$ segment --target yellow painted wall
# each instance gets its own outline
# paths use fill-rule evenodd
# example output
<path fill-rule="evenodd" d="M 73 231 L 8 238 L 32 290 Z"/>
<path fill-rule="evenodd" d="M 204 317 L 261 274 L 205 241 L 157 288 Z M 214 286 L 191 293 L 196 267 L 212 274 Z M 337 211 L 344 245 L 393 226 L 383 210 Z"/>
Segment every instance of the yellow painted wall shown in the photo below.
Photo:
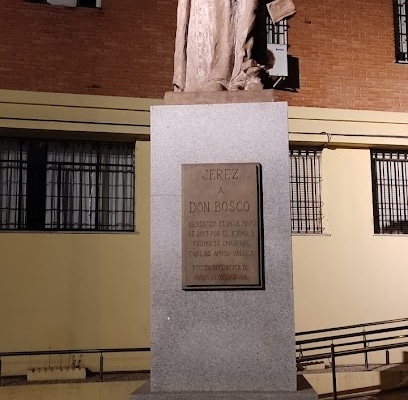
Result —
<path fill-rule="evenodd" d="M 321 182 L 325 233 L 321 235 L 293 235 L 294 286 L 296 330 L 300 331 L 406 317 L 408 313 L 406 302 L 408 275 L 408 262 L 406 256 L 408 235 L 375 235 L 373 225 L 370 147 L 408 147 L 407 114 L 367 112 L 352 112 L 344 110 L 304 109 L 290 109 L 290 136 L 292 141 L 325 143 L 321 164 L 322 178 Z M 391 362 L 399 362 L 402 358 L 402 350 L 394 350 L 391 354 Z M 384 362 L 385 355 L 377 353 L 369 355 L 370 361 Z M 363 356 L 353 358 L 362 362 Z M 339 362 L 345 363 L 347 359 L 343 358 Z M 315 132 L 315 136 L 308 134 Z"/>
<path fill-rule="evenodd" d="M 0 351 L 21 351 L 32 350 L 128 347 L 149 347 L 150 283 L 150 206 L 149 202 L 150 184 L 150 142 L 137 140 L 136 145 L 136 233 L 78 233 L 0 232 Z M 34 134 L 69 137 L 79 132 L 84 137 L 92 139 L 107 138 L 114 140 L 121 139 L 126 132 L 125 140 L 148 138 L 149 110 L 150 103 L 143 99 L 109 98 L 93 96 L 59 95 L 6 91 L 0 91 L 0 126 L 14 130 L 2 130 L 2 134 L 31 134 L 35 128 Z M 68 365 L 70 356 L 37 357 L 3 358 L 3 374 L 23 374 L 28 366 Z M 149 354 L 134 355 L 128 354 L 105 355 L 105 369 L 149 369 Z M 84 356 L 84 364 L 97 370 L 99 360 L 98 356 Z"/>
<path fill-rule="evenodd" d="M 150 214 L 149 203 L 150 148 L 149 141 L 138 141 L 136 145 L 136 234 L 44 233 L 0 233 L 0 351 L 14 351 L 68 348 L 139 347 L 149 346 L 149 316 L 150 312 L 149 279 Z M 406 299 L 408 271 L 405 253 L 408 237 L 401 235 L 374 235 L 372 217 L 370 146 L 389 146 L 408 147 L 408 114 L 290 107 L 289 112 L 290 139 L 292 143 L 325 145 L 322 155 L 322 189 L 325 233 L 321 235 L 293 235 L 293 244 L 296 330 L 304 330 L 402 317 L 407 316 Z M 0 133 L 16 134 L 37 133 L 67 137 L 79 135 L 91 138 L 133 138 L 149 140 L 149 105 L 161 103 L 152 100 L 5 91 L 0 91 Z M 23 373 L 28 366 L 68 364 L 67 357 L 40 358 L 3 359 L 3 374 Z M 106 369 L 150 368 L 148 355 L 128 355 L 106 356 Z M 85 358 L 85 365 L 97 369 L 98 356 Z M 402 352 L 392 353 L 394 363 Z"/>
<path fill-rule="evenodd" d="M 301 330 L 372 321 L 406 316 L 407 310 L 405 302 L 408 267 L 405 255 L 405 248 L 408 244 L 408 237 L 401 235 L 374 235 L 373 230 L 370 155 L 369 150 L 341 149 L 332 150 L 324 149 L 322 159 L 323 179 L 322 183 L 325 221 L 325 235 L 294 235 L 293 239 L 297 330 Z"/>

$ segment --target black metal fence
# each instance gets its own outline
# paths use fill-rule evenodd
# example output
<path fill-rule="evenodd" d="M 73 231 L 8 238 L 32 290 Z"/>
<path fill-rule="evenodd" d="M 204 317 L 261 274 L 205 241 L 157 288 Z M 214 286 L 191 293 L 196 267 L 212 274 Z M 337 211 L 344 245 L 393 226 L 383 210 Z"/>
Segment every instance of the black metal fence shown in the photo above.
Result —
<path fill-rule="evenodd" d="M 123 353 L 146 352 L 150 352 L 150 347 L 142 347 L 140 348 L 116 348 L 94 349 L 78 349 L 56 350 L 32 351 L 10 352 L 0 352 L 0 386 L 2 383 L 2 360 L 5 358 L 13 357 L 30 356 L 59 355 L 63 355 L 67 354 L 70 355 L 81 354 L 79 355 L 88 354 L 99 354 L 99 379 L 102 383 L 103 379 L 104 369 L 104 354 L 113 353 Z"/>
<path fill-rule="evenodd" d="M 300 332 L 296 333 L 296 348 L 297 356 L 296 358 L 298 365 L 310 362 L 326 359 L 330 360 L 332 376 L 333 390 L 333 399 L 337 400 L 336 359 L 340 357 L 363 354 L 366 371 L 369 366 L 369 353 L 373 352 L 384 351 L 385 355 L 385 363 L 389 363 L 389 350 L 397 348 L 408 347 L 408 318 L 400 318 L 402 319 L 389 320 L 316 330 Z"/>

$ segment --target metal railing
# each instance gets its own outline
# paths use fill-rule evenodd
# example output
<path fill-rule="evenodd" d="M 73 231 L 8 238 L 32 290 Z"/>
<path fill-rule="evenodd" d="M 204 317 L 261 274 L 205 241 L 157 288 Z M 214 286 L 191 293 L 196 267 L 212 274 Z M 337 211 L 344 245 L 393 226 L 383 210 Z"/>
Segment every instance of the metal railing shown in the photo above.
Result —
<path fill-rule="evenodd" d="M 331 364 L 333 387 L 333 399 L 337 400 L 336 369 L 336 361 L 338 357 L 360 354 L 364 354 L 365 368 L 368 369 L 369 365 L 368 353 L 385 350 L 385 362 L 389 365 L 389 350 L 397 348 L 408 347 L 408 318 L 397 319 L 352 325 L 300 332 L 296 333 L 296 361 L 298 365 L 309 362 L 329 359 Z M 150 352 L 149 346 L 139 348 L 121 348 L 87 349 L 51 350 L 37 351 L 7 352 L 0 352 L 0 386 L 2 382 L 2 361 L 5 357 L 36 356 L 50 355 L 99 354 L 99 380 L 103 382 L 104 364 L 104 354 L 111 353 L 144 352 Z"/>
<path fill-rule="evenodd" d="M 298 365 L 309 362 L 317 361 L 325 359 L 329 359 L 331 363 L 333 390 L 333 399 L 337 400 L 336 365 L 336 358 L 349 355 L 364 354 L 364 359 L 365 369 L 368 370 L 369 364 L 368 354 L 372 352 L 385 351 L 385 362 L 389 365 L 389 350 L 404 347 L 408 347 L 408 318 L 403 318 L 391 320 L 381 321 L 316 330 L 300 332 L 296 333 L 296 360 Z"/>
<path fill-rule="evenodd" d="M 0 352 L 0 386 L 2 383 L 2 358 L 9 357 L 29 356 L 58 355 L 90 354 L 99 354 L 99 381 L 102 382 L 103 380 L 104 366 L 104 359 L 103 355 L 109 353 L 118 353 L 141 352 L 150 352 L 150 347 L 142 347 L 140 348 L 116 348 L 94 349 L 79 349 L 57 350 L 32 351 L 10 352 Z"/>

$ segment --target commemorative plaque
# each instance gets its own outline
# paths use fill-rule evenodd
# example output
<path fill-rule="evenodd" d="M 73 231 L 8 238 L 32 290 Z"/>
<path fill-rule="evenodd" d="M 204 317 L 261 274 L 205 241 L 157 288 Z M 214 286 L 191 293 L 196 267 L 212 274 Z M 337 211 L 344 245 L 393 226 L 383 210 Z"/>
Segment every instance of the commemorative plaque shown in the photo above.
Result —
<path fill-rule="evenodd" d="M 187 290 L 264 289 L 263 259 L 262 199 L 261 176 L 261 165 L 257 163 L 241 163 L 233 164 L 182 164 L 182 289 Z"/>

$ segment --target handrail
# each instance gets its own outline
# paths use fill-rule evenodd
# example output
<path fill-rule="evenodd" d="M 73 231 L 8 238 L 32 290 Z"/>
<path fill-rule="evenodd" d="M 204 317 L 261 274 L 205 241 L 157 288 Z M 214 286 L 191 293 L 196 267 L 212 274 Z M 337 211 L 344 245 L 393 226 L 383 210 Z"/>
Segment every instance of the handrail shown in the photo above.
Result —
<path fill-rule="evenodd" d="M 371 343 L 373 343 L 381 341 L 396 340 L 406 338 L 408 338 L 408 335 L 399 335 L 397 336 L 392 336 L 384 338 L 377 338 L 364 341 L 364 340 L 355 341 L 351 342 L 339 343 L 336 344 L 336 347 L 348 346 L 353 345 L 362 345 L 366 343 L 368 345 Z M 326 345 L 311 347 L 309 347 L 305 350 L 310 351 L 328 349 L 332 348 L 331 347 L 331 343 Z"/>
<path fill-rule="evenodd" d="M 295 358 L 298 363 L 319 360 L 330 357 L 332 366 L 333 386 L 333 399 L 337 400 L 336 377 L 335 363 L 336 357 L 353 355 L 364 353 L 366 369 L 368 369 L 368 353 L 399 348 L 404 347 L 408 347 L 408 341 L 400 342 L 400 340 L 408 337 L 408 324 L 376 329 L 366 330 L 367 327 L 397 324 L 408 322 L 408 318 L 401 318 L 396 319 L 373 322 L 306 331 L 296 332 L 296 338 L 302 336 L 313 335 L 313 338 L 296 340 L 296 351 L 299 355 Z M 113 348 L 91 349 L 77 349 L 29 351 L 0 352 L 0 386 L 1 384 L 1 377 L 2 357 L 29 356 L 47 355 L 82 354 L 100 354 L 100 362 L 99 375 L 100 381 L 103 381 L 103 354 L 108 353 L 131 352 L 150 352 L 150 347 L 141 347 L 139 348 Z M 376 337 L 374 336 L 399 331 L 406 331 L 398 335 Z M 344 350 L 336 351 L 336 347 L 344 347 L 346 346 L 364 346 Z M 330 334 L 334 332 L 354 330 L 361 329 L 360 331 L 348 333 Z M 385 342 L 383 341 L 394 341 L 393 343 L 381 344 L 369 347 L 373 343 Z M 317 344 L 321 342 L 321 346 L 306 346 L 312 344 Z M 361 340 L 346 341 L 351 339 L 361 337 Z M 312 352 L 314 354 L 304 355 L 305 352 Z M 325 336 L 315 337 L 324 333 Z M 318 350 L 323 350 L 323 352 L 315 353 Z M 341 340 L 340 344 L 334 342 Z"/>
<path fill-rule="evenodd" d="M 397 331 L 405 329 L 408 329 L 408 325 L 405 325 L 401 327 L 400 326 L 396 327 L 387 328 L 367 331 L 350 333 L 351 334 L 345 334 L 329 336 L 323 338 L 319 337 L 319 338 L 308 339 L 296 341 L 296 344 L 299 345 L 318 342 L 335 340 L 342 339 L 350 338 L 360 336 L 362 336 L 362 332 L 366 335 L 376 334 Z"/>
<path fill-rule="evenodd" d="M 296 336 L 300 336 L 304 335 L 315 334 L 340 330 L 345 330 L 365 327 L 377 325 L 389 324 L 401 322 L 408 322 L 408 318 L 400 318 L 398 319 L 386 320 L 374 322 L 363 323 L 351 325 L 340 326 L 336 327 L 326 328 L 315 330 L 296 332 Z"/>
<path fill-rule="evenodd" d="M 150 347 L 144 347 L 140 348 L 113 348 L 91 349 L 76 349 L 54 350 L 30 351 L 1 352 L 0 353 L 0 357 L 26 356 L 46 355 L 50 355 L 57 354 L 55 355 L 76 354 L 106 353 L 132 352 L 146 352 L 150 351 Z"/>
<path fill-rule="evenodd" d="M 80 354 L 100 354 L 99 371 L 99 379 L 101 383 L 103 380 L 103 362 L 104 364 L 103 354 L 108 353 L 148 352 L 149 352 L 151 347 L 142 347 L 138 348 L 112 348 L 90 349 L 76 349 L 54 350 L 27 351 L 0 352 L 0 387 L 2 383 L 2 362 L 1 358 L 7 357 L 28 356 L 51 355 Z"/>
<path fill-rule="evenodd" d="M 358 349 L 345 350 L 341 351 L 337 351 L 335 354 L 336 357 L 353 355 L 365 353 L 392 349 L 404 347 L 408 347 L 408 342 L 399 343 L 393 344 L 383 345 Z M 311 361 L 319 360 L 327 358 L 331 358 L 331 352 L 326 352 L 328 353 L 323 353 L 316 356 L 311 355 L 302 357 L 302 361 L 306 362 Z M 333 344 L 328 347 L 332 348 Z"/>
<path fill-rule="evenodd" d="M 386 351 L 386 363 L 389 363 L 389 350 L 404 347 L 408 347 L 408 318 L 395 319 L 382 321 L 336 327 L 300 332 L 296 333 L 296 349 L 297 355 L 296 360 L 298 364 L 305 362 L 315 361 L 329 358 L 331 362 L 333 390 L 333 399 L 337 400 L 336 373 L 336 357 L 364 354 L 366 371 L 368 368 L 368 354 L 377 351 Z M 312 336 L 309 338 L 303 339 L 306 336 Z M 384 325 L 390 325 L 385 328 Z M 374 329 L 366 329 L 374 327 Z"/>

